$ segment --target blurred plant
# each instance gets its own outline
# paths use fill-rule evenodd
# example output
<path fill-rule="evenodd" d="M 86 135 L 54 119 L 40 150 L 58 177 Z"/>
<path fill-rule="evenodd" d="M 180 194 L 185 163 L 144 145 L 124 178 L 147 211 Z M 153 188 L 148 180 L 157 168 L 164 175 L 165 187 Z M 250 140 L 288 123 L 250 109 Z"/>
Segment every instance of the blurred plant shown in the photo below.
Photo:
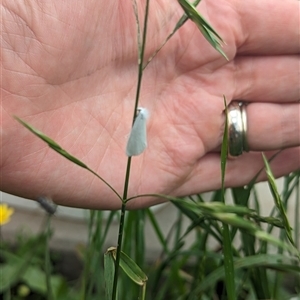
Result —
<path fill-rule="evenodd" d="M 65 299 L 59 297 L 69 290 L 68 289 L 65 278 L 61 275 L 57 274 L 47 274 L 45 267 L 45 256 L 48 236 L 46 232 L 42 232 L 34 236 L 26 236 L 23 234 L 18 236 L 15 242 L 15 245 L 7 244 L 1 241 L 0 248 L 0 295 L 1 299 L 12 299 L 16 300 L 23 299 L 49 299 L 49 289 L 47 277 L 49 277 L 49 282 L 51 286 L 51 290 L 54 295 L 52 299 Z"/>

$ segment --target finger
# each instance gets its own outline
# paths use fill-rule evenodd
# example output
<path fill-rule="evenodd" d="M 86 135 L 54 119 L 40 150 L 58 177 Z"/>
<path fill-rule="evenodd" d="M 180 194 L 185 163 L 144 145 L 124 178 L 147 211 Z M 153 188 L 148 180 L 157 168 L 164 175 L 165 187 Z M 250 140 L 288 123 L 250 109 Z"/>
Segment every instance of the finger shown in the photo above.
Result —
<path fill-rule="evenodd" d="M 300 100 L 300 84 L 299 79 L 300 57 L 295 55 L 289 56 L 255 57 L 240 57 L 233 62 L 235 65 L 235 89 L 233 97 L 235 99 L 241 99 L 249 101 L 280 102 L 294 102 Z"/>
<path fill-rule="evenodd" d="M 299 41 L 300 35 L 299 24 L 300 2 L 295 0 L 273 1 L 275 0 L 255 0 L 253 1 L 235 1 L 237 11 L 240 17 L 241 27 L 243 38 L 238 41 L 238 54 L 242 55 L 257 54 L 266 54 L 270 55 L 279 54 L 294 54 L 299 53 L 300 47 Z"/>
<path fill-rule="evenodd" d="M 196 167 L 184 184 L 174 190 L 173 194 L 177 196 L 183 196 L 216 190 L 221 188 L 221 167 L 220 154 L 214 153 L 210 153 L 201 159 Z M 262 157 L 262 153 L 258 152 L 252 152 L 250 153 L 246 153 L 232 160 L 228 159 L 226 167 L 225 182 L 226 187 L 235 187 L 248 185 L 259 172 L 264 169 L 264 163 Z M 280 177 L 300 169 L 300 147 L 296 147 L 283 150 L 272 160 L 270 164 L 273 173 L 276 178 Z M 263 181 L 267 179 L 265 172 L 261 172 L 256 181 Z M 274 151 L 265 153 L 268 158 L 271 158 L 278 151 Z"/>
<path fill-rule="evenodd" d="M 247 118 L 247 139 L 250 150 L 259 151 L 275 150 L 289 147 L 300 146 L 300 104 L 296 103 L 290 104 L 255 103 L 250 103 L 246 108 Z"/>
<path fill-rule="evenodd" d="M 246 106 L 247 130 L 246 134 L 247 142 L 250 151 L 268 151 L 300 146 L 300 104 L 298 103 L 281 104 L 271 103 L 251 103 Z M 218 145 L 210 147 L 208 151 L 213 152 L 220 152 L 222 142 L 223 134 L 218 136 Z M 225 124 L 225 114 L 223 114 L 223 124 Z"/>
<path fill-rule="evenodd" d="M 227 186 L 241 186 L 245 181 L 247 182 L 243 184 L 248 184 L 259 173 L 257 181 L 262 181 L 267 180 L 267 176 L 264 170 L 265 168 L 261 153 L 255 152 L 257 153 L 244 153 L 235 163 L 235 160 L 228 160 L 227 162 L 226 177 L 225 182 Z M 275 151 L 265 153 L 268 159 L 271 158 L 270 164 L 272 172 L 276 178 L 283 176 L 292 172 L 298 171 L 300 167 L 300 147 L 296 147 L 279 151 L 281 152 Z M 241 179 L 237 178 L 241 175 Z M 275 159 L 271 159 L 274 156 Z M 245 174 L 249 172 L 251 174 Z"/>

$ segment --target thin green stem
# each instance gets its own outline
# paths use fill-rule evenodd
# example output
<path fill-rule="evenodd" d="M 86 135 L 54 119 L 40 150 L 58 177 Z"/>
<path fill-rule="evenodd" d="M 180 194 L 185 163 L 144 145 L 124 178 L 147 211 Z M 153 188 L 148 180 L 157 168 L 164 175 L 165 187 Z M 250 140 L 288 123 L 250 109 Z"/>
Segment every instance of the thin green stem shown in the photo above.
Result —
<path fill-rule="evenodd" d="M 111 189 L 120 200 L 122 200 L 122 199 L 117 191 L 105 180 L 99 175 L 94 171 L 88 167 L 86 169 L 93 174 L 98 178 Z"/>
<path fill-rule="evenodd" d="M 295 220 L 294 229 L 295 243 L 297 248 L 300 249 L 300 224 L 299 220 L 300 216 L 300 179 L 300 175 L 297 175 L 296 182 L 296 186 L 295 203 Z"/>
<path fill-rule="evenodd" d="M 136 94 L 135 105 L 133 113 L 132 123 L 133 125 L 136 115 L 136 111 L 137 111 L 140 94 L 142 78 L 143 74 L 143 66 L 144 56 L 146 43 L 147 27 L 148 21 L 149 5 L 149 1 L 151 0 L 147 0 L 146 5 L 145 11 L 144 26 L 143 31 L 142 44 L 141 48 L 139 52 L 138 65 L 138 74 L 137 89 Z"/>
<path fill-rule="evenodd" d="M 94 222 L 94 220 L 96 212 L 95 210 L 90 210 L 90 213 L 88 225 L 88 241 L 87 246 L 84 257 L 84 269 L 82 273 L 83 274 L 82 278 L 81 287 L 80 298 L 78 299 L 82 300 L 86 299 L 87 285 L 89 273 L 90 265 L 90 259 L 92 254 L 91 253 L 92 251 L 90 246 L 92 245 L 92 234 Z"/>
<path fill-rule="evenodd" d="M 234 277 L 235 279 L 234 272 L 233 258 L 232 247 L 232 242 L 229 227 L 227 224 L 223 223 L 223 245 L 224 261 L 225 279 L 227 294 L 227 298 L 230 300 L 235 300 L 236 298 L 235 288 Z"/>
<path fill-rule="evenodd" d="M 120 223 L 119 224 L 119 230 L 117 247 L 114 278 L 113 284 L 112 299 L 116 300 L 119 269 L 119 265 L 122 246 L 123 233 L 126 208 L 126 202 L 128 191 L 130 174 L 131 162 L 131 157 L 129 157 L 127 163 L 124 188 L 122 202 Z M 144 55 L 146 43 L 147 27 L 148 22 L 149 4 L 149 0 L 147 0 L 146 4 L 145 13 L 143 33 L 142 44 L 141 48 L 139 52 L 138 67 L 138 76 L 136 96 L 134 109 L 133 114 L 132 125 L 134 122 L 135 118 L 139 100 L 142 80 Z M 139 45 L 139 40 L 138 43 Z"/>
<path fill-rule="evenodd" d="M 49 242 L 49 238 L 51 234 L 51 214 L 47 215 L 46 227 L 46 231 L 45 254 L 45 269 L 46 277 L 47 295 L 47 299 L 49 300 L 53 300 L 54 298 L 51 283 L 51 268 L 50 255 Z"/>
<path fill-rule="evenodd" d="M 224 260 L 225 280 L 227 295 L 229 300 L 235 300 L 236 298 L 234 275 L 232 240 L 228 224 L 223 223 L 223 233 L 222 231 L 223 239 L 223 246 Z M 226 118 L 225 123 L 225 127 L 222 144 L 221 153 L 221 162 L 222 184 L 221 190 L 222 194 L 222 201 L 225 205 L 225 179 L 226 167 L 228 152 L 228 142 L 227 137 L 228 133 L 227 110 L 227 102 L 225 96 L 223 96 L 224 100 L 225 112 Z"/>
<path fill-rule="evenodd" d="M 126 203 L 123 202 L 122 204 L 120 221 L 119 226 L 119 230 L 117 246 L 116 258 L 115 265 L 115 269 L 113 285 L 112 298 L 114 300 L 116 299 L 117 291 L 118 278 L 119 270 L 120 257 L 121 253 L 122 246 L 123 232 L 125 216 L 126 207 Z"/>

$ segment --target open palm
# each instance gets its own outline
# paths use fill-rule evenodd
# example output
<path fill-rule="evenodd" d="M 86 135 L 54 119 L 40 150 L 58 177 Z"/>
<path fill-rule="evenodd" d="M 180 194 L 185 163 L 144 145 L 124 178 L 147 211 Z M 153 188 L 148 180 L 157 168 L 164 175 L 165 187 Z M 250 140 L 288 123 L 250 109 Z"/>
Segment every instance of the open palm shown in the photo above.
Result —
<path fill-rule="evenodd" d="M 69 152 L 87 164 L 122 194 L 127 162 L 125 150 L 133 115 L 137 81 L 137 49 L 136 24 L 131 1 L 31 1 L 3 1 L 2 71 L 1 190 L 33 199 L 40 195 L 50 195 L 56 203 L 73 206 L 112 209 L 120 206 L 120 200 L 96 177 L 61 157 L 14 120 L 11 115 L 17 115 L 53 139 Z M 148 124 L 148 147 L 142 155 L 132 159 L 129 195 L 156 193 L 180 196 L 216 189 L 221 186 L 220 149 L 225 123 L 223 93 L 228 100 L 241 99 L 252 103 L 248 106 L 249 131 L 248 136 L 251 151 L 269 151 L 270 155 L 283 148 L 287 148 L 274 160 L 273 169 L 277 177 L 299 168 L 299 84 L 297 80 L 299 60 L 299 34 L 294 29 L 297 24 L 297 1 L 283 1 L 273 9 L 269 0 L 238 4 L 234 1 L 220 1 L 206 0 L 198 7 L 226 42 L 224 50 L 229 58 L 228 62 L 211 47 L 191 21 L 185 23 L 151 62 L 144 72 L 139 105 L 148 109 L 150 113 Z M 149 58 L 172 30 L 183 13 L 177 1 L 151 1 L 145 59 Z M 251 152 L 228 162 L 226 185 L 231 186 L 246 185 L 263 165 L 260 152 Z M 143 198 L 132 202 L 132 207 L 142 207 L 157 203 L 162 199 Z M 285 27 L 274 28 L 277 15 L 285 16 Z M 268 3 L 272 12 L 263 10 Z M 145 15 L 140 7 L 140 17 Z"/>

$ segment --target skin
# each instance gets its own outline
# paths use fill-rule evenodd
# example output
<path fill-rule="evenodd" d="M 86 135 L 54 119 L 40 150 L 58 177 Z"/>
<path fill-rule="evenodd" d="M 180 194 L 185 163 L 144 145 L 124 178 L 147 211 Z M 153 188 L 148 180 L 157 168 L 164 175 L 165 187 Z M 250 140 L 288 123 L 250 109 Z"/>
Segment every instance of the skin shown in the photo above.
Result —
<path fill-rule="evenodd" d="M 2 191 L 31 199 L 44 195 L 50 196 L 58 204 L 85 208 L 118 209 L 121 202 L 112 191 L 94 176 L 57 154 L 44 143 L 14 120 L 12 116 L 16 115 L 52 138 L 71 154 L 79 158 L 108 182 L 122 195 L 127 162 L 125 149 L 132 122 L 137 81 L 137 51 L 136 26 L 131 1 L 113 1 L 95 0 L 74 2 L 70 0 L 36 1 L 18 1 L 2 0 L 1 67 L 1 137 L 0 186 Z M 276 177 L 300 169 L 299 46 L 299 2 L 295 0 L 273 1 L 203 0 L 198 8 L 226 42 L 223 49 L 229 58 L 228 62 L 207 43 L 195 25 L 190 20 L 175 34 L 148 66 L 144 72 L 139 105 L 148 109 L 150 115 L 147 126 L 148 148 L 141 156 L 133 157 L 128 196 L 153 193 L 181 196 L 217 189 L 221 187 L 220 148 L 225 123 L 223 93 L 229 102 L 235 99 L 247 100 L 248 130 L 247 137 L 251 151 L 227 162 L 226 187 L 246 185 L 263 166 L 261 150 L 269 157 L 282 150 L 270 164 Z M 182 14 L 182 9 L 176 1 L 152 0 L 150 4 L 147 41 L 145 54 L 146 60 L 161 45 Z M 157 198 L 149 197 L 129 201 L 129 208 L 133 209 L 151 206 L 164 200 Z M 139 5 L 140 20 L 143 20 L 144 2 Z M 266 179 L 263 172 L 258 180 Z"/>

